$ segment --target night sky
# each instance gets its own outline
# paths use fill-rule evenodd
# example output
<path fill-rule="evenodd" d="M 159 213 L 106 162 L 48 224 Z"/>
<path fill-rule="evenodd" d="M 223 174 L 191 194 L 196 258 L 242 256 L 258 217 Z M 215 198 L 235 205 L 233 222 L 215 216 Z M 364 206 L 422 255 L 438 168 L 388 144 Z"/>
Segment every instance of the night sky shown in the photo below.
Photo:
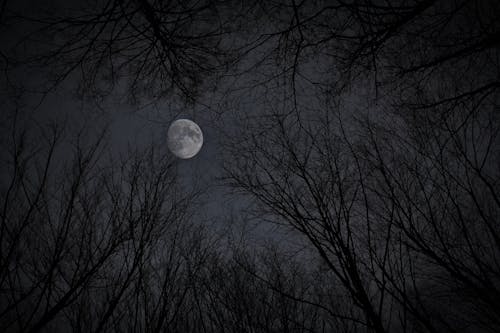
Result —
<path fill-rule="evenodd" d="M 500 19 L 500 2 L 493 0 L 304 1 L 160 0 L 17 1 L 0 0 L 0 216 L 0 332 L 500 332 Z M 180 159 L 169 150 L 167 130 L 175 119 L 191 119 L 203 130 L 203 147 L 193 158 Z"/>

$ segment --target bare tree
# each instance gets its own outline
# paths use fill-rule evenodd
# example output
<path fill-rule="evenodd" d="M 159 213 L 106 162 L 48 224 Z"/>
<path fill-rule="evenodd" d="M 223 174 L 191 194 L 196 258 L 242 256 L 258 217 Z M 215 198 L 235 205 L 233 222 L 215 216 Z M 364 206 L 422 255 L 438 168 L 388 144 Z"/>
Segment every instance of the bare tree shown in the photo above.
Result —
<path fill-rule="evenodd" d="M 248 117 L 247 128 L 258 133 L 248 133 L 227 150 L 231 157 L 226 166 L 228 184 L 257 200 L 255 211 L 263 220 L 293 228 L 315 249 L 357 310 L 355 320 L 378 332 L 423 330 L 428 331 L 497 330 L 499 325 L 496 318 L 498 283 L 498 226 L 495 222 L 498 211 L 498 150 L 494 148 L 498 142 L 499 122 L 494 112 L 495 101 L 483 100 L 471 111 L 469 105 L 457 106 L 442 120 L 442 113 L 423 111 L 412 119 L 394 112 L 384 113 L 394 118 L 389 127 L 380 110 L 378 116 L 347 117 L 342 111 L 322 110 L 277 113 L 273 116 Z"/>
<path fill-rule="evenodd" d="M 76 331 L 101 331 L 130 324 L 123 317 L 134 318 L 136 328 L 155 324 L 154 331 L 160 331 L 175 315 L 175 306 L 183 302 L 183 291 L 187 286 L 185 249 L 192 227 L 190 213 L 196 193 L 188 193 L 178 185 L 174 166 L 167 156 L 154 146 L 145 153 L 137 152 L 119 163 L 103 160 L 103 135 L 91 139 L 81 134 L 69 145 L 62 142 L 63 133 L 61 128 L 54 126 L 41 132 L 42 140 L 31 131 L 24 132 L 21 124 L 14 124 L 11 138 L 6 143 L 3 167 L 7 172 L 2 179 L 7 186 L 2 189 L 1 276 L 2 301 L 0 317 L 3 331 L 38 331 L 49 328 L 64 330 L 71 328 Z M 135 307 L 129 307 L 131 299 Z"/>
<path fill-rule="evenodd" d="M 498 116 L 498 23 L 492 14 L 499 4 L 493 2 L 461 1 L 450 3 L 431 1 L 403 1 L 396 5 L 373 1 L 352 3 L 338 2 L 308 4 L 301 2 L 261 4 L 272 24 L 266 42 L 277 61 L 263 65 L 271 69 L 254 88 L 262 96 L 261 110 L 242 117 L 240 128 L 249 129 L 228 146 L 227 182 L 257 200 L 257 214 L 266 220 L 293 228 L 315 248 L 359 311 L 356 317 L 374 331 L 497 329 L 495 294 L 498 288 L 497 206 L 498 188 Z"/>
<path fill-rule="evenodd" d="M 45 93 L 78 71 L 83 89 L 101 97 L 113 91 L 128 91 L 133 102 L 143 94 L 150 99 L 177 95 L 193 103 L 211 80 L 224 78 L 223 103 L 234 102 L 245 133 L 227 138 L 227 183 L 256 201 L 255 212 L 260 220 L 294 230 L 316 254 L 323 266 L 311 272 L 298 264 L 284 265 L 282 257 L 270 251 L 262 259 L 242 250 L 226 257 L 204 242 L 205 232 L 183 224 L 192 198 L 178 193 L 171 164 L 151 150 L 148 154 L 105 165 L 100 158 L 102 144 L 75 142 L 69 165 L 53 167 L 60 135 L 58 126 L 44 133 L 45 145 L 30 146 L 29 134 L 19 134 L 17 125 L 6 142 L 2 196 L 1 255 L 2 329 L 29 331 L 68 326 L 77 331 L 323 331 L 335 328 L 347 331 L 497 331 L 499 301 L 499 148 L 499 40 L 498 1 L 312 1 L 261 1 L 249 6 L 232 1 L 108 1 L 75 8 L 75 12 L 33 17 L 17 11 L 4 1 L 0 15 L 5 30 L 13 23 L 29 24 L 30 32 L 13 49 L 1 52 L 5 73 L 30 63 L 45 66 L 52 72 L 50 85 L 40 88 Z M 251 95 L 251 110 L 237 108 L 248 102 Z M 331 300 L 342 299 L 344 307 Z"/>
<path fill-rule="evenodd" d="M 40 69 L 49 80 L 36 87 L 39 92 L 48 92 L 73 75 L 80 78 L 81 93 L 99 100 L 113 92 L 125 94 L 131 103 L 146 96 L 148 100 L 177 96 L 191 103 L 199 96 L 199 90 L 209 77 L 216 80 L 217 73 L 231 64 L 235 59 L 236 50 L 230 50 L 224 41 L 232 29 L 231 13 L 227 9 L 224 1 L 172 1 L 168 2 L 140 0 L 126 1 L 108 1 L 94 1 L 83 4 L 67 4 L 39 8 L 30 15 L 30 8 L 16 8 L 15 4 L 5 2 L 4 25 L 7 32 L 13 25 L 24 26 L 25 32 L 12 35 L 8 44 L 13 46 L 4 52 L 4 69 L 8 74 L 29 65 Z"/>

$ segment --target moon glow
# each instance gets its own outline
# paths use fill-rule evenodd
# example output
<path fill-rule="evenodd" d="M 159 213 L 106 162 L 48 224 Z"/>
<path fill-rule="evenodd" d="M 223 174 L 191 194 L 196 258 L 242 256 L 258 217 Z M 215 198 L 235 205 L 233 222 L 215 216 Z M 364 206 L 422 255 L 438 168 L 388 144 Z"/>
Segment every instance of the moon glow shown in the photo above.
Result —
<path fill-rule="evenodd" d="M 168 130 L 168 146 L 171 152 L 176 156 L 182 159 L 188 159 L 194 157 L 200 150 L 203 144 L 203 134 L 199 126 L 191 120 L 185 119 L 176 119 L 170 126 Z"/>

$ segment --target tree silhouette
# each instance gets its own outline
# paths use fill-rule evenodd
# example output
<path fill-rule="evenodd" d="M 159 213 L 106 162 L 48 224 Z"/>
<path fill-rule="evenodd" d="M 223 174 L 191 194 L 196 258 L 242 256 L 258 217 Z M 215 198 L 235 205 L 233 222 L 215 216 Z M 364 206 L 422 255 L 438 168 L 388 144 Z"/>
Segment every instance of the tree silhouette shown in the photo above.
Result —
<path fill-rule="evenodd" d="M 261 223 L 271 223 L 297 237 L 313 260 L 272 249 L 220 246 L 215 235 L 196 224 L 189 214 L 198 196 L 180 191 L 172 162 L 153 146 L 146 152 L 130 152 L 129 159 L 104 163 L 102 139 L 86 142 L 83 134 L 71 143 L 66 165 L 54 157 L 67 140 L 57 125 L 38 132 L 24 129 L 17 117 L 5 127 L 11 135 L 3 141 L 2 210 L 0 284 L 0 324 L 5 331 L 69 330 L 80 331 L 279 332 L 369 331 L 388 332 L 499 331 L 500 242 L 499 101 L 500 2 L 475 0 L 439 1 L 422 0 L 380 1 L 258 1 L 247 5 L 236 1 L 191 1 L 111 0 L 72 6 L 52 13 L 25 14 L 5 0 L 0 13 L 4 34 L 15 24 L 28 28 L 1 53 L 5 90 L 17 92 L 19 72 L 32 65 L 45 69 L 39 91 L 46 94 L 72 79 L 78 80 L 82 93 L 98 98 L 124 93 L 130 101 L 181 98 L 187 105 L 199 103 L 227 118 L 224 141 L 224 183 L 237 191 Z"/>
<path fill-rule="evenodd" d="M 65 143 L 63 129 L 55 126 L 42 130 L 38 137 L 34 130 L 26 131 L 21 124 L 14 123 L 11 137 L 2 151 L 8 152 L 4 161 L 6 192 L 2 191 L 1 284 L 2 288 L 1 321 L 3 331 L 36 331 L 57 327 L 61 329 L 70 325 L 75 331 L 103 331 L 115 326 L 119 317 L 129 313 L 143 323 L 147 314 L 157 320 L 160 329 L 169 318 L 165 314 L 169 309 L 163 302 L 162 295 L 168 292 L 170 301 L 182 302 L 182 284 L 175 285 L 180 278 L 179 266 L 183 265 L 182 247 L 189 242 L 187 236 L 191 227 L 186 221 L 195 194 L 183 193 L 178 186 L 174 165 L 153 146 L 149 151 L 130 153 L 128 158 L 120 162 L 104 161 L 103 134 L 91 140 L 82 131 L 69 147 Z M 140 317 L 136 309 L 127 309 L 126 304 L 135 297 L 137 306 L 142 305 L 142 297 L 147 297 L 147 302 L 143 306 L 150 311 Z M 61 161 L 58 154 L 64 154 L 68 157 Z"/>
<path fill-rule="evenodd" d="M 135 0 L 127 1 L 113 0 L 90 2 L 82 5 L 76 4 L 46 9 L 32 15 L 26 14 L 22 11 L 7 8 L 4 20 L 6 26 L 17 25 L 26 26 L 27 33 L 22 33 L 10 51 L 4 54 L 5 67 L 14 71 L 19 65 L 39 66 L 49 80 L 43 91 L 50 91 L 75 74 L 80 78 L 83 92 L 99 99 L 117 91 L 123 93 L 132 102 L 145 96 L 149 99 L 178 96 L 190 102 L 198 96 L 198 91 L 204 81 L 229 65 L 233 60 L 233 52 L 225 47 L 223 40 L 230 32 L 230 17 L 223 1 L 172 1 L 166 2 Z"/>

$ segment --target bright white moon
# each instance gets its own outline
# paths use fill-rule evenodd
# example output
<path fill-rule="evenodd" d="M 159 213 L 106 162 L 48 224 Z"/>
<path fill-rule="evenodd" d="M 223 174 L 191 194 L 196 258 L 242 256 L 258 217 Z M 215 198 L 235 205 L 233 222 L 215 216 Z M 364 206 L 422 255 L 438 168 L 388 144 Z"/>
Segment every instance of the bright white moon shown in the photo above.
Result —
<path fill-rule="evenodd" d="M 201 149 L 203 142 L 203 135 L 199 126 L 191 120 L 185 119 L 178 119 L 171 124 L 168 130 L 168 147 L 174 155 L 182 159 L 186 159 L 194 157 Z"/>

